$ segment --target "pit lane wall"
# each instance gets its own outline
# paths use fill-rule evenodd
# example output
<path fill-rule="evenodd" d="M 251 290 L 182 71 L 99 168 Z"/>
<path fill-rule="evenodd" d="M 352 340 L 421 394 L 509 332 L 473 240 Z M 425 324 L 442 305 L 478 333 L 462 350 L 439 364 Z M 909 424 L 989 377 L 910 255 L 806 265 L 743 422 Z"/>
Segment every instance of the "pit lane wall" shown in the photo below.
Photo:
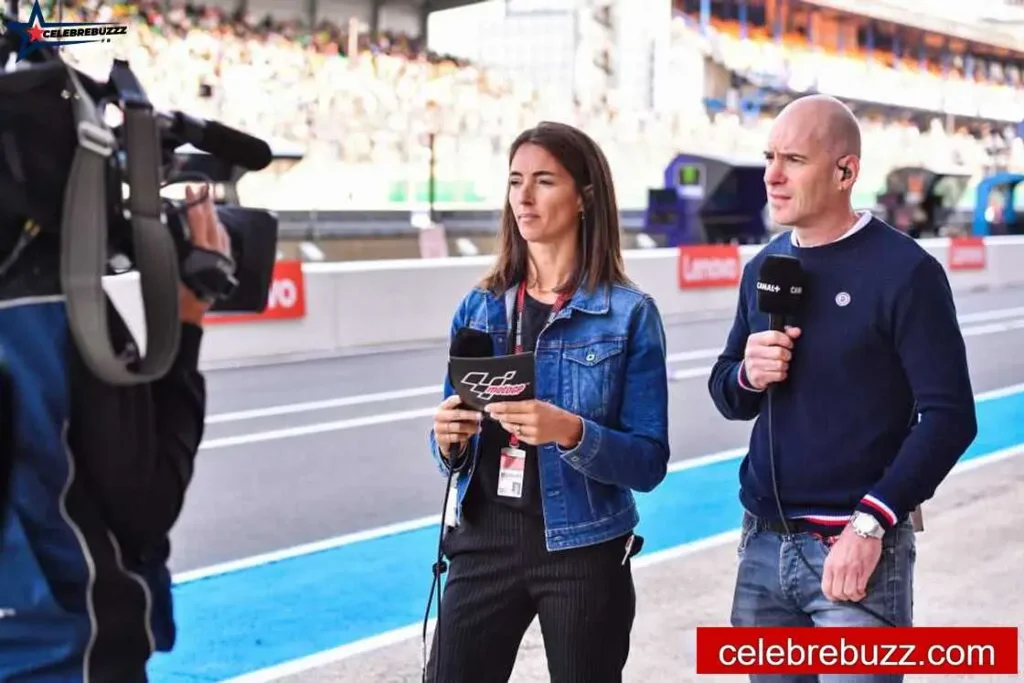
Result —
<path fill-rule="evenodd" d="M 490 263 L 492 256 L 326 263 L 278 262 L 266 313 L 255 316 L 210 316 L 202 347 L 201 365 L 205 368 L 247 365 L 346 354 L 384 347 L 400 348 L 444 341 L 447 336 L 452 314 L 463 294 L 477 282 Z M 626 251 L 627 274 L 655 298 L 665 319 L 731 316 L 735 306 L 737 285 L 744 265 L 763 247 L 755 246 L 700 245 L 689 247 Z M 942 238 L 920 241 L 946 267 L 955 291 L 1024 285 L 1024 236 L 1002 236 L 982 238 Z M 108 278 L 105 288 L 143 345 L 146 337 L 136 274 Z"/>

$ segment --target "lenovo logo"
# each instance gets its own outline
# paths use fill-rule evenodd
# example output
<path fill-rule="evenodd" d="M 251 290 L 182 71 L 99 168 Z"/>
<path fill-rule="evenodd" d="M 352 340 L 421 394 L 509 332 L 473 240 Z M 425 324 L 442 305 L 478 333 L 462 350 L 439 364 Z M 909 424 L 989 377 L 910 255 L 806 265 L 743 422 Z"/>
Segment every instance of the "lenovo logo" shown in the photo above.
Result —
<path fill-rule="evenodd" d="M 739 283 L 741 272 L 739 249 L 734 245 L 696 245 L 679 247 L 678 274 L 680 288 L 733 287 Z"/>
<path fill-rule="evenodd" d="M 987 259 L 986 246 L 982 237 L 962 237 L 960 238 L 951 238 L 948 257 L 948 267 L 952 270 L 985 270 Z"/>
<path fill-rule="evenodd" d="M 272 279 L 268 291 L 266 310 L 256 314 L 231 314 L 223 315 L 211 314 L 206 317 L 206 321 L 212 323 L 237 323 L 270 320 L 298 319 L 306 316 L 306 304 L 302 263 L 298 261 L 279 261 L 275 263 Z"/>
<path fill-rule="evenodd" d="M 282 309 L 293 309 L 300 303 L 299 291 L 300 292 L 299 286 L 293 278 L 289 277 L 285 277 L 280 279 L 274 279 L 268 294 L 267 311 Z"/>

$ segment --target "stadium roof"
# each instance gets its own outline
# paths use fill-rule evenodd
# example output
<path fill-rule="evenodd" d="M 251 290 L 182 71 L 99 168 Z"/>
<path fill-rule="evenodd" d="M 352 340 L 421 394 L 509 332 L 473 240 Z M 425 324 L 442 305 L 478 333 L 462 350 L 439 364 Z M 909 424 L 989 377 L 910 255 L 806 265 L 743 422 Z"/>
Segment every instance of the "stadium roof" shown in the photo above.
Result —
<path fill-rule="evenodd" d="M 429 11 L 437 11 L 455 8 L 478 3 L 484 0 L 421 0 L 405 0 L 417 6 L 422 6 Z"/>
<path fill-rule="evenodd" d="M 979 11 L 972 16 L 966 11 L 970 3 L 964 0 L 955 6 L 967 16 L 954 18 L 919 2 L 899 2 L 892 0 L 803 0 L 808 3 L 851 14 L 865 16 L 899 25 L 910 26 L 976 43 L 991 45 L 1019 53 L 1024 51 L 1024 43 L 1021 32 L 995 23 L 986 22 Z"/>

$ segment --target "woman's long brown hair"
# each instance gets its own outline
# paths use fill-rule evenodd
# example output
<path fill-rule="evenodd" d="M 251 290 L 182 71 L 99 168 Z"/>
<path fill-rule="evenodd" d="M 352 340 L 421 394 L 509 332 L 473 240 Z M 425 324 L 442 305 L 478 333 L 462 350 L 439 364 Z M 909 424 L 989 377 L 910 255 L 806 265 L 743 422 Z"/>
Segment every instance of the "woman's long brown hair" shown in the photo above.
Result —
<path fill-rule="evenodd" d="M 522 144 L 534 144 L 542 147 L 555 157 L 573 179 L 578 193 L 582 196 L 584 210 L 577 237 L 577 260 L 568 281 L 561 284 L 556 291 L 571 294 L 581 287 L 592 291 L 599 285 L 628 282 L 621 250 L 619 214 L 611 173 L 606 157 L 596 143 L 583 132 L 569 125 L 555 122 L 544 122 L 522 132 L 511 145 L 508 157 L 509 165 Z M 526 242 L 520 233 L 506 193 L 499 230 L 497 260 L 483 280 L 483 286 L 498 295 L 526 278 L 528 253 Z"/>

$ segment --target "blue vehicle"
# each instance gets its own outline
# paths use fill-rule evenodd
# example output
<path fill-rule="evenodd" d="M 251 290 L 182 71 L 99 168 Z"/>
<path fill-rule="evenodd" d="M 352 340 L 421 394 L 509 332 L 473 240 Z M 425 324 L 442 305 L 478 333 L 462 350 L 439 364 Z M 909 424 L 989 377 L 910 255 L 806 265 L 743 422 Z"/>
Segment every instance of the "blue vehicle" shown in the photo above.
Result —
<path fill-rule="evenodd" d="M 1017 187 L 1024 181 L 1024 174 L 1001 171 L 990 175 L 978 174 L 970 178 L 951 209 L 939 225 L 945 233 L 967 236 L 1014 235 L 1024 234 L 1024 191 L 1018 191 Z"/>
<path fill-rule="evenodd" d="M 1024 234 L 1024 211 L 1019 211 L 1023 206 L 1017 206 L 1018 201 L 1024 205 L 1024 193 L 1017 193 L 1017 186 L 1024 181 L 1024 174 L 1000 172 L 984 178 L 977 185 L 971 224 L 971 234 L 977 236 L 1008 234 Z"/>
<path fill-rule="evenodd" d="M 766 195 L 763 179 L 765 166 L 764 161 L 738 160 L 691 154 L 678 154 L 666 167 L 664 174 L 664 188 L 650 188 L 644 219 L 644 230 L 663 246 L 670 247 L 692 244 L 762 243 L 770 238 L 765 219 Z"/>

